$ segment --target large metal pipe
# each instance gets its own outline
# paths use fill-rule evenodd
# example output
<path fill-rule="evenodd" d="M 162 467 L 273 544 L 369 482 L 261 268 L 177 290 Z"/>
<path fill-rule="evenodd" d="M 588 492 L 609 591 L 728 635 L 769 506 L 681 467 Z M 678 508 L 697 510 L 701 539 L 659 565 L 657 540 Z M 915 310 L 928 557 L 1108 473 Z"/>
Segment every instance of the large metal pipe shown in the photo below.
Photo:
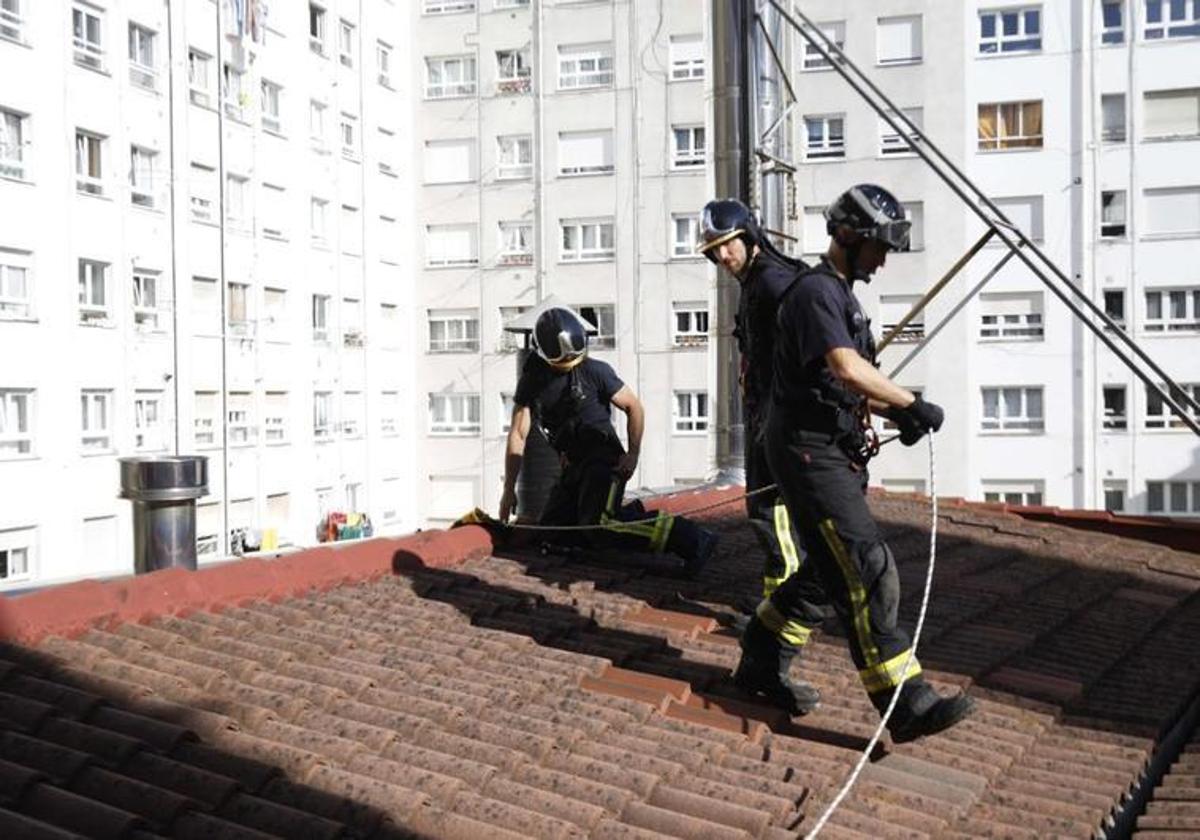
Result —
<path fill-rule="evenodd" d="M 774 127 L 784 116 L 782 73 L 772 53 L 775 45 L 782 45 L 783 25 L 778 10 L 759 1 L 758 26 L 752 27 L 753 43 L 754 83 L 752 87 L 754 111 L 757 120 L 752 125 Z M 755 168 L 759 188 L 758 203 L 762 222 L 768 230 L 782 232 L 786 230 L 786 201 L 788 171 L 778 163 L 789 158 L 789 144 L 790 132 L 786 124 L 764 136 L 755 135 L 751 138 L 754 146 L 751 152 L 760 161 L 759 152 L 765 153 L 768 166 Z M 784 243 L 776 242 L 782 248 Z"/>
<path fill-rule="evenodd" d="M 750 159 L 752 140 L 749 134 L 750 116 L 747 45 L 751 3 L 741 0 L 713 0 L 711 8 L 711 62 L 713 73 L 713 102 L 712 139 L 716 196 L 737 198 L 750 203 Z M 732 334 L 738 294 L 737 284 L 719 279 L 717 284 L 715 316 L 712 320 L 716 369 L 716 393 L 712 403 L 716 416 L 713 426 L 716 475 L 717 482 L 744 483 L 744 428 L 738 380 L 740 365 L 739 354 Z"/>
<path fill-rule="evenodd" d="M 163 457 L 128 457 L 119 459 L 120 477 L 120 496 L 133 502 L 134 554 L 134 572 L 140 574 L 170 568 L 196 569 L 196 523 L 195 500 L 208 493 L 207 478 L 207 456 L 167 456 Z"/>

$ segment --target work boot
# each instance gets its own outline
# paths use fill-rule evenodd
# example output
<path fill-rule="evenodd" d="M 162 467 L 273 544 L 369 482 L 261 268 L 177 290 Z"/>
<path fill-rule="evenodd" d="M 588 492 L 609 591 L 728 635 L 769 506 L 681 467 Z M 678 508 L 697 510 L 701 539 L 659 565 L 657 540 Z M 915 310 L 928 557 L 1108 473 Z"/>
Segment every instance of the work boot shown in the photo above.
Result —
<path fill-rule="evenodd" d="M 888 728 L 893 743 L 898 744 L 908 742 L 949 729 L 970 715 L 976 706 L 973 699 L 961 693 L 948 697 L 941 697 L 923 678 L 906 682 L 901 689 L 901 696 L 889 721 Z M 887 691 L 870 697 L 882 715 L 885 711 L 892 693 Z"/>
<path fill-rule="evenodd" d="M 783 642 L 756 617 L 752 617 L 741 638 L 742 657 L 733 675 L 734 683 L 745 692 L 754 696 L 761 696 L 774 705 L 783 709 L 793 716 L 805 715 L 818 707 L 822 696 L 814 686 L 802 681 L 793 682 L 788 675 L 791 663 L 797 653 L 796 647 Z"/>
<path fill-rule="evenodd" d="M 715 531 L 700 526 L 693 522 L 682 517 L 676 517 L 672 524 L 665 548 L 683 558 L 683 571 L 685 576 L 690 579 L 696 578 L 714 553 L 719 542 L 719 534 Z"/>

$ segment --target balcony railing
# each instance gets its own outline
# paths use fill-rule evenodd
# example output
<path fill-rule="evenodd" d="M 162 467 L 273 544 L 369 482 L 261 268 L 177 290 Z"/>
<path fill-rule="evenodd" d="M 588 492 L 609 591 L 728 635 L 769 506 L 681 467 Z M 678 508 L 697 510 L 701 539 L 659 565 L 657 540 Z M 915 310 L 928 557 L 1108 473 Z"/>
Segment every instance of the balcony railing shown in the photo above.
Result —
<path fill-rule="evenodd" d="M 154 68 L 134 62 L 130 64 L 130 79 L 132 84 L 145 90 L 152 91 L 157 91 L 157 73 Z"/>
<path fill-rule="evenodd" d="M 498 265 L 505 266 L 529 266 L 533 264 L 533 256 L 531 252 L 512 252 L 500 254 L 497 261 Z"/>
<path fill-rule="evenodd" d="M 501 94 L 521 94 L 528 93 L 531 89 L 531 79 L 527 77 L 521 77 L 517 78 L 508 78 L 497 80 L 497 92 Z"/>
<path fill-rule="evenodd" d="M 103 48 L 82 38 L 74 38 L 74 59 L 77 64 L 93 69 L 102 71 L 104 67 L 104 52 Z"/>

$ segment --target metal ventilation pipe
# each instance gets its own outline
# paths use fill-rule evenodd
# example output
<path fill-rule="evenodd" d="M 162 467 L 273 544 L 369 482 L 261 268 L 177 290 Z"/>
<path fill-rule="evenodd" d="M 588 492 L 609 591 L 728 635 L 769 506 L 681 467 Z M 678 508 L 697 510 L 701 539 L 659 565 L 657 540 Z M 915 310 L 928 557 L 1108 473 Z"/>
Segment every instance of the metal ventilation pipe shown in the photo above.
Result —
<path fill-rule="evenodd" d="M 133 502 L 134 553 L 134 572 L 140 574 L 170 568 L 196 569 L 196 521 L 195 500 L 207 494 L 207 456 L 164 456 L 160 457 L 127 457 L 119 459 L 120 477 L 120 496 Z"/>
<path fill-rule="evenodd" d="M 754 118 L 747 129 L 752 133 L 746 155 L 749 160 L 753 160 L 759 146 L 769 157 L 765 166 L 751 168 L 752 179 L 756 171 L 759 189 L 758 206 L 763 224 L 769 230 L 783 233 L 786 229 L 786 206 L 789 170 L 782 162 L 790 159 L 790 139 L 788 122 L 784 118 L 782 75 L 764 35 L 780 50 L 784 49 L 783 22 L 778 10 L 768 3 L 760 2 L 758 19 L 762 26 L 752 25 L 753 48 L 751 59 L 754 67 L 753 106 Z M 775 127 L 768 137 L 759 136 L 759 130 L 766 127 Z M 775 242 L 784 251 L 782 243 Z"/>
<path fill-rule="evenodd" d="M 751 3 L 744 0 L 711 0 L 711 61 L 713 72 L 713 96 L 712 145 L 714 152 L 715 196 L 736 197 L 750 204 L 750 114 L 748 36 L 753 13 Z M 739 387 L 739 354 L 732 334 L 739 290 L 734 283 L 721 281 L 717 283 L 715 316 L 711 327 L 715 333 L 716 397 L 712 402 L 715 413 L 714 425 L 716 481 L 720 483 L 744 483 L 744 429 Z"/>

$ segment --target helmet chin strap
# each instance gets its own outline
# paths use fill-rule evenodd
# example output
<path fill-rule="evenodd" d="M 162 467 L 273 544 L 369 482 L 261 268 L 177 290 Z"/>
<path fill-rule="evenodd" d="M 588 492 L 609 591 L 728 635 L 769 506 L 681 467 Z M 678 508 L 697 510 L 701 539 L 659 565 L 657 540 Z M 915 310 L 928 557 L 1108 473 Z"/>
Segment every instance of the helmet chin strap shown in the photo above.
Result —
<path fill-rule="evenodd" d="M 869 285 L 872 279 L 870 274 L 860 269 L 857 264 L 860 253 L 865 239 L 860 238 L 854 245 L 846 249 L 848 276 L 852 285 L 854 281 L 859 281 Z"/>

